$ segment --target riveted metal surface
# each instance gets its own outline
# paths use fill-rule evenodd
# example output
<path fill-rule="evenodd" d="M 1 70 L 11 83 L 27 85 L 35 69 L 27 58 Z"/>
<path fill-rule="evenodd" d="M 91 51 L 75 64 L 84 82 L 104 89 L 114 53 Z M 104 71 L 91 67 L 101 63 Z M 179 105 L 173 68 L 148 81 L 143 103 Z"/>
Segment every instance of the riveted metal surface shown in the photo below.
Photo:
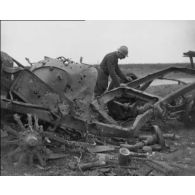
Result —
<path fill-rule="evenodd" d="M 64 91 L 66 86 L 68 82 L 67 81 L 69 78 L 68 74 L 66 72 L 61 69 L 55 67 L 51 67 L 46 66 L 39 68 L 35 70 L 34 69 L 34 74 L 37 76 L 49 86 L 57 93 L 62 93 Z"/>
<path fill-rule="evenodd" d="M 81 64 L 73 63 L 65 64 L 61 61 L 57 59 L 47 58 L 44 60 L 39 62 L 32 67 L 32 72 L 36 75 L 52 88 L 56 92 L 60 93 L 63 91 L 66 97 L 73 101 L 78 99 L 85 102 L 85 104 L 89 104 L 92 101 L 94 88 L 96 83 L 97 75 L 97 69 L 92 66 Z"/>
<path fill-rule="evenodd" d="M 71 103 L 72 114 L 77 117 L 83 120 L 90 120 L 90 116 L 89 107 L 93 99 L 93 95 L 96 82 L 97 78 L 97 69 L 92 66 L 84 64 L 80 64 L 72 62 L 73 61 L 68 61 L 68 63 L 64 63 L 62 60 L 49 58 L 48 57 L 44 60 L 37 63 L 32 66 L 31 71 L 50 87 L 51 87 L 53 91 L 60 95 L 61 99 L 65 101 L 68 99 Z"/>

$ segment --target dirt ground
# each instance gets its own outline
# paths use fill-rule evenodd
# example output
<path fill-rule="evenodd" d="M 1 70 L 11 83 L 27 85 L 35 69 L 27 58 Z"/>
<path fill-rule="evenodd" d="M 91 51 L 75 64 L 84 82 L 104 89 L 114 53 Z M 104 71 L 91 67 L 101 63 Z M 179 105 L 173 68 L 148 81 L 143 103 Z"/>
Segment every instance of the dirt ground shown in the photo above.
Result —
<path fill-rule="evenodd" d="M 78 161 L 76 159 L 80 158 L 80 153 L 72 151 L 65 151 L 66 156 L 64 158 L 57 160 L 49 160 L 46 167 L 42 167 L 38 165 L 34 165 L 33 167 L 23 164 L 19 166 L 8 160 L 7 155 L 6 157 L 7 152 L 11 150 L 11 148 L 1 148 L 1 175 L 8 175 L 12 176 L 19 175 L 27 176 L 34 175 L 62 175 L 66 176 L 70 175 L 81 176 L 85 175 L 87 176 L 106 175 L 110 176 L 123 175 L 121 176 L 130 175 L 132 176 L 141 175 L 195 175 L 195 127 L 191 128 L 186 128 L 182 124 L 178 122 L 177 124 L 169 124 L 168 127 L 170 127 L 164 131 L 167 133 L 175 133 L 178 137 L 178 139 L 172 140 L 166 140 L 166 144 L 167 144 L 169 148 L 167 151 L 155 152 L 152 153 L 150 158 L 157 160 L 161 162 L 165 162 L 172 167 L 171 172 L 167 172 L 167 173 L 156 170 L 151 167 L 145 162 L 137 160 L 132 159 L 130 163 L 130 168 L 121 168 L 120 166 L 110 167 L 96 168 L 92 170 L 82 171 L 78 169 L 73 169 L 72 165 Z M 83 153 L 81 160 L 81 162 L 89 162 L 95 157 L 92 155 Z"/>
<path fill-rule="evenodd" d="M 166 139 L 166 144 L 167 148 L 165 150 L 158 152 L 154 152 L 148 153 L 149 159 L 156 160 L 156 161 L 166 163 L 167 170 L 160 170 L 150 165 L 150 163 L 144 160 L 132 158 L 130 162 L 129 167 L 121 167 L 117 164 L 118 150 L 110 153 L 116 156 L 116 162 L 115 166 L 108 166 L 96 168 L 90 170 L 84 171 L 78 168 L 75 169 L 75 164 L 78 163 L 78 158 L 82 162 L 89 162 L 93 161 L 96 157 L 96 155 L 83 152 L 83 153 L 76 151 L 68 149 L 64 151 L 65 157 L 57 160 L 48 160 L 46 167 L 42 167 L 38 165 L 34 165 L 32 168 L 24 164 L 18 165 L 10 161 L 7 157 L 7 153 L 14 149 L 10 147 L 1 146 L 1 175 L 6 176 L 13 176 L 17 175 L 30 176 L 40 176 L 47 175 L 51 176 L 55 175 L 60 176 L 67 176 L 71 175 L 78 176 L 116 176 L 120 175 L 124 176 L 157 175 L 195 175 L 195 126 L 190 128 L 185 126 L 181 123 L 177 121 L 173 121 L 168 123 L 163 128 L 163 133 L 173 133 L 177 135 L 177 139 Z M 159 95 L 167 94 L 172 90 L 172 86 L 167 85 L 162 88 L 157 89 L 151 88 L 148 92 L 152 93 L 156 92 L 158 96 Z M 138 72 L 141 77 L 143 72 Z"/>

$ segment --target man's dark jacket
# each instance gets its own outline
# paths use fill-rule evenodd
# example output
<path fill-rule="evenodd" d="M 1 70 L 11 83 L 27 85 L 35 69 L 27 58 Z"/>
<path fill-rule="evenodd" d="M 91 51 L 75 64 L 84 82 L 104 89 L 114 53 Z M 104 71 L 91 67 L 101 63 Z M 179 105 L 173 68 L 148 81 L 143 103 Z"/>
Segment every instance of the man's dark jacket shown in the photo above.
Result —
<path fill-rule="evenodd" d="M 116 52 L 112 52 L 108 54 L 103 58 L 103 59 L 100 65 L 100 69 L 98 71 L 98 76 L 96 85 L 95 90 L 95 96 L 98 96 L 105 92 L 108 86 L 108 77 L 110 76 L 112 80 L 112 83 L 113 87 L 119 87 L 120 85 L 120 79 L 124 81 L 126 81 L 126 78 L 119 68 L 118 63 L 118 59 L 117 54 Z"/>

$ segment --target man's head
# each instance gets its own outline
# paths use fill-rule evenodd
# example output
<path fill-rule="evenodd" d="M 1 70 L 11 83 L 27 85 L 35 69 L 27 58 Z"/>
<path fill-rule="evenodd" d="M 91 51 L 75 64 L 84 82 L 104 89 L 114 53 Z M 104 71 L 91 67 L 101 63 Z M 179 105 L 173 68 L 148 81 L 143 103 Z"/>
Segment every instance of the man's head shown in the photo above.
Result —
<path fill-rule="evenodd" d="M 128 47 L 124 46 L 121 46 L 117 51 L 117 52 L 119 59 L 122 59 L 128 56 Z"/>

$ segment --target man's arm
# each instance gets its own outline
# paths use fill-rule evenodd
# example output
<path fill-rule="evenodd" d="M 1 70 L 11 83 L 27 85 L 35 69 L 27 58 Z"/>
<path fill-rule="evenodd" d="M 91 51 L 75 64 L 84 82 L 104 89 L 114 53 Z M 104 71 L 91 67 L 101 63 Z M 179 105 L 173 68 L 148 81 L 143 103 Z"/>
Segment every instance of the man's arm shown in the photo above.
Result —
<path fill-rule="evenodd" d="M 113 59 L 109 59 L 107 62 L 108 70 L 110 76 L 113 82 L 113 86 L 114 85 L 113 87 L 118 87 L 120 86 L 120 82 L 115 70 L 115 67 L 116 65 Z"/>
<path fill-rule="evenodd" d="M 122 80 L 127 82 L 128 80 L 124 74 L 123 74 L 118 65 L 117 63 L 116 68 L 116 72 L 117 74 Z"/>

